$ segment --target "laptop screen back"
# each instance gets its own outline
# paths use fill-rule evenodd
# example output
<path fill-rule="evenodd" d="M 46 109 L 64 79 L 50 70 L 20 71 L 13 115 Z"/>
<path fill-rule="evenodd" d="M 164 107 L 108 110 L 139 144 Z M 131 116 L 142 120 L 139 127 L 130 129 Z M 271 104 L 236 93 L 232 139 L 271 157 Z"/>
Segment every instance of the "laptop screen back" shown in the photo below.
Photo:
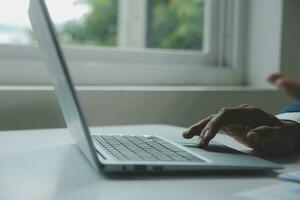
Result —
<path fill-rule="evenodd" d="M 98 169 L 99 162 L 96 156 L 96 152 L 92 143 L 89 131 L 78 100 L 65 59 L 57 37 L 56 31 L 52 22 L 44 0 L 30 0 L 29 16 L 32 27 L 37 40 L 44 60 L 45 60 L 50 77 L 54 83 L 55 91 L 67 125 L 77 145 L 90 162 Z"/>

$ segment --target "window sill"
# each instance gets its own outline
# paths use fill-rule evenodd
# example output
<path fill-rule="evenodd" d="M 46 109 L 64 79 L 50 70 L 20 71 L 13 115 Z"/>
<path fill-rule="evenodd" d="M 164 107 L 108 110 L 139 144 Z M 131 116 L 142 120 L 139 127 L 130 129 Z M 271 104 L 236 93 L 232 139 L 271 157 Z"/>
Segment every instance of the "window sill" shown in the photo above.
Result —
<path fill-rule="evenodd" d="M 234 92 L 245 92 L 249 91 L 250 92 L 259 91 L 272 92 L 277 91 L 276 88 L 270 87 L 264 87 L 242 86 L 200 86 L 194 85 L 196 86 L 76 86 L 77 91 L 164 91 L 169 92 L 167 91 L 172 91 L 185 92 L 183 91 L 192 92 L 211 92 L 209 91 L 216 92 L 227 92 L 225 91 Z M 51 86 L 14 86 L 0 86 L 0 91 L 52 91 L 55 89 Z"/>

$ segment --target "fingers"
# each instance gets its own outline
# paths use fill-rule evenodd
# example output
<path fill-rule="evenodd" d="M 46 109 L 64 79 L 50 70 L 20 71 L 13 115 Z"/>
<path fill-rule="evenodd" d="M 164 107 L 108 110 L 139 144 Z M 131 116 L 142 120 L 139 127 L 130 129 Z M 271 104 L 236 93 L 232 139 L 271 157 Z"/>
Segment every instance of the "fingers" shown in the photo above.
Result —
<path fill-rule="evenodd" d="M 200 141 L 198 145 L 200 147 L 206 147 L 211 139 L 214 137 L 221 128 L 229 124 L 230 119 L 229 121 L 231 111 L 229 109 L 225 108 L 224 108 L 217 114 L 211 118 L 211 119 L 202 130 L 200 136 Z"/>
<path fill-rule="evenodd" d="M 267 79 L 268 82 L 272 84 L 276 84 L 274 83 L 280 78 L 285 77 L 285 75 L 278 73 L 274 73 L 270 75 Z"/>
<path fill-rule="evenodd" d="M 289 78 L 281 78 L 276 81 L 275 84 L 278 88 L 278 89 L 282 90 L 286 92 L 291 96 L 299 100 L 300 98 L 300 81 Z"/>
<path fill-rule="evenodd" d="M 300 81 L 289 77 L 285 75 L 279 74 L 273 74 L 268 77 L 268 82 L 276 86 L 278 89 L 286 92 L 291 96 L 299 100 L 300 98 Z"/>
<path fill-rule="evenodd" d="M 213 115 L 211 115 L 206 118 L 193 125 L 187 130 L 183 133 L 183 137 L 187 139 L 189 139 L 197 135 L 201 135 L 200 134 L 202 130 L 211 119 L 212 119 Z"/>
<path fill-rule="evenodd" d="M 296 89 L 299 85 L 297 85 L 297 82 L 292 79 L 288 78 L 290 77 L 281 77 L 277 79 L 274 83 L 275 87 L 276 85 L 278 89 L 285 91 L 291 91 Z"/>
<path fill-rule="evenodd" d="M 233 125 L 228 125 L 222 128 L 226 134 L 234 137 L 241 137 L 246 134 L 246 133 L 252 129 L 251 127 L 245 125 L 237 124 L 231 124 Z"/>

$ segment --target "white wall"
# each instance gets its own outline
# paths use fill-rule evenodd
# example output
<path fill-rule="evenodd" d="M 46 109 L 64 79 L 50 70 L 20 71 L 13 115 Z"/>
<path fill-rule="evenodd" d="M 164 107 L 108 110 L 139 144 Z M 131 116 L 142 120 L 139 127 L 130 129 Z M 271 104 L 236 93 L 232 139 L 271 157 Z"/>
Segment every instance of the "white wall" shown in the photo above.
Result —
<path fill-rule="evenodd" d="M 300 0 L 284 0 L 283 17 L 282 40 L 281 63 L 281 70 L 282 72 L 298 78 L 300 78 Z"/>
<path fill-rule="evenodd" d="M 299 21 L 300 17 L 300 0 L 252 0 L 248 2 L 248 24 L 247 29 L 248 37 L 246 51 L 246 71 L 247 83 L 252 86 L 269 87 L 265 80 L 268 75 L 274 72 L 281 72 L 300 79 L 300 25 Z"/>
<path fill-rule="evenodd" d="M 248 36 L 246 58 L 246 64 L 247 68 L 246 71 L 247 83 L 252 86 L 267 87 L 268 86 L 265 80 L 268 75 L 274 72 L 279 72 L 280 68 L 281 48 L 281 43 L 282 35 L 281 37 L 282 23 L 282 0 L 252 0 L 248 2 L 248 23 L 247 30 Z"/>
<path fill-rule="evenodd" d="M 256 105 L 263 108 L 269 112 L 275 113 L 284 105 L 292 101 L 289 98 L 281 93 L 270 90 L 261 90 L 234 88 L 177 87 L 151 88 L 125 88 L 121 89 L 105 87 L 107 88 L 90 88 L 80 89 L 79 94 L 86 115 L 90 126 L 114 125 L 123 124 L 160 123 L 172 124 L 180 126 L 187 126 L 225 106 L 235 106 L 244 103 Z M 32 88 L 28 87 L 22 88 L 0 87 L 0 129 L 28 129 L 39 128 L 64 127 L 64 121 L 56 99 L 52 90 L 48 88 Z"/>

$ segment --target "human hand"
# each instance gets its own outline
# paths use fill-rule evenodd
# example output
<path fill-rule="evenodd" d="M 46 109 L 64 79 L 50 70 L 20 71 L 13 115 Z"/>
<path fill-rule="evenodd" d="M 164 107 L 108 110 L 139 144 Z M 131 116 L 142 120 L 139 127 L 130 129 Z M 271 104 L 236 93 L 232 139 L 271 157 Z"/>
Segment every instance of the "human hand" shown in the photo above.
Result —
<path fill-rule="evenodd" d="M 187 138 L 191 138 L 197 135 L 200 138 L 199 147 L 206 147 L 211 139 L 221 130 L 238 141 L 254 149 L 255 150 L 274 155 L 284 155 L 293 152 L 300 143 L 300 126 L 298 123 L 290 121 L 282 121 L 272 115 L 267 113 L 256 107 L 248 105 L 241 105 L 241 106 L 229 108 L 223 108 L 217 113 L 208 117 L 193 125 L 183 133 L 183 137 Z"/>
<path fill-rule="evenodd" d="M 282 74 L 276 73 L 275 74 L 271 74 L 267 79 L 268 82 L 274 85 L 280 90 L 285 92 L 297 100 L 300 100 L 300 80 L 294 79 Z"/>

